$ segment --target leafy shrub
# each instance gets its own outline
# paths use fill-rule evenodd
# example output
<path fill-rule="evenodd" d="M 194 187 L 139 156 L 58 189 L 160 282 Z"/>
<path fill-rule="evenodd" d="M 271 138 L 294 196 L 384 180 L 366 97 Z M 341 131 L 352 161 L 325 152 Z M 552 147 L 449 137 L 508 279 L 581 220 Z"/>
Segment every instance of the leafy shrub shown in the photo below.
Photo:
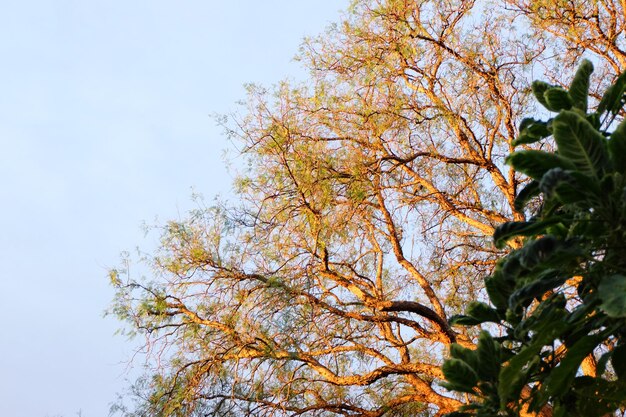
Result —
<path fill-rule="evenodd" d="M 447 389 L 471 394 L 472 402 L 447 416 L 514 416 L 525 413 L 559 416 L 604 416 L 626 406 L 626 120 L 616 126 L 616 118 L 623 109 L 626 86 L 626 73 L 621 74 L 603 96 L 596 110 L 588 113 L 587 102 L 592 63 L 583 61 L 568 90 L 542 82 L 533 83 L 533 91 L 538 101 L 556 116 L 546 121 L 523 119 L 515 146 L 551 140 L 555 143 L 555 152 L 527 149 L 513 152 L 506 161 L 515 170 L 525 174 L 532 180 L 518 193 L 516 207 L 529 209 L 532 199 L 540 199 L 540 207 L 528 221 L 503 223 L 494 234 L 495 245 L 500 248 L 510 244 L 515 249 L 499 261 L 492 275 L 486 278 L 485 285 L 492 305 L 474 302 L 463 315 L 453 317 L 450 323 L 458 325 L 476 325 L 494 321 L 502 326 L 502 335 L 495 337 L 487 331 L 482 331 L 475 351 L 454 344 L 443 367 Z"/>

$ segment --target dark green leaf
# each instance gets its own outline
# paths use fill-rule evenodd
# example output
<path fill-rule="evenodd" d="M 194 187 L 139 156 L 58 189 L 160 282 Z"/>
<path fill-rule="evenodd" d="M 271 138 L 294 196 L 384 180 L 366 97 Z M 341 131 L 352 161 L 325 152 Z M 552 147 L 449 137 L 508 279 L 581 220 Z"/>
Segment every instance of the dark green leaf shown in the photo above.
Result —
<path fill-rule="evenodd" d="M 585 116 L 587 120 L 594 128 L 599 130 L 601 126 L 601 122 L 599 114 L 594 112 L 595 113 L 590 113 Z"/>
<path fill-rule="evenodd" d="M 512 294 L 509 299 L 509 308 L 514 309 L 521 305 L 526 306 L 535 298 L 539 298 L 548 291 L 563 284 L 566 280 L 568 278 L 558 271 L 550 270 L 544 273 L 539 279 L 528 284 L 519 289 Z"/>
<path fill-rule="evenodd" d="M 547 198 L 551 198 L 555 191 L 558 185 L 564 182 L 573 182 L 573 177 L 566 171 L 559 167 L 556 167 L 549 170 L 544 174 L 539 183 L 539 187 L 541 192 L 546 195 Z"/>
<path fill-rule="evenodd" d="M 451 358 L 458 359 L 468 364 L 472 369 L 476 369 L 479 365 L 479 361 L 478 356 L 476 351 L 462 346 L 456 343 L 452 343 L 450 346 L 450 354 Z"/>
<path fill-rule="evenodd" d="M 536 180 L 540 180 L 545 173 L 552 168 L 559 167 L 565 170 L 575 170 L 574 164 L 568 160 L 556 154 L 535 150 L 522 150 L 510 154 L 506 159 L 506 163 L 513 167 L 517 171 L 523 173 Z"/>
<path fill-rule="evenodd" d="M 563 330 L 567 328 L 567 324 L 563 321 L 564 307 L 562 297 L 553 297 L 542 302 L 535 311 L 539 316 L 532 327 L 534 334 L 532 342 L 511 358 L 506 366 L 501 369 L 499 379 L 498 393 L 500 394 L 501 406 L 504 407 L 510 402 L 518 398 L 522 387 L 529 382 L 529 376 L 540 362 L 540 353 L 544 346 L 552 344 L 553 340 L 558 337 Z"/>
<path fill-rule="evenodd" d="M 491 336 L 488 332 L 482 331 L 480 334 L 478 344 L 476 351 L 477 352 L 479 365 L 477 370 L 482 381 L 496 381 L 499 375 L 501 364 L 500 346 Z"/>
<path fill-rule="evenodd" d="M 613 174 L 609 174 L 604 176 L 600 182 L 600 189 L 601 195 L 605 196 L 609 196 L 609 195 L 614 193 L 616 190 L 615 178 Z"/>
<path fill-rule="evenodd" d="M 543 221 L 521 222 L 506 222 L 497 227 L 493 237 L 495 246 L 500 249 L 504 247 L 507 241 L 518 236 L 529 236 L 544 233 L 547 227 L 557 222 L 557 219 L 548 219 Z"/>
<path fill-rule="evenodd" d="M 527 202 L 532 198 L 538 195 L 540 191 L 539 188 L 539 182 L 535 180 L 532 180 L 519 192 L 515 199 L 514 206 L 515 210 L 519 211 L 523 210 Z"/>
<path fill-rule="evenodd" d="M 538 136 L 532 135 L 527 132 L 525 133 L 520 133 L 518 137 L 510 143 L 514 147 L 516 147 L 523 144 L 530 144 L 535 143 L 544 138 L 540 136 Z"/>
<path fill-rule="evenodd" d="M 553 124 L 554 137 L 558 147 L 559 155 L 571 161 L 581 173 L 590 176 L 600 177 L 602 172 L 607 166 L 609 161 L 606 146 L 606 140 L 601 133 L 596 130 L 586 119 L 577 113 L 572 111 L 563 111 L 555 117 Z"/>
<path fill-rule="evenodd" d="M 552 370 L 545 382 L 544 389 L 549 396 L 559 396 L 570 390 L 574 379 L 583 359 L 591 353 L 604 338 L 605 333 L 585 336 L 571 346 L 568 346 L 564 358 L 560 361 L 559 365 Z"/>
<path fill-rule="evenodd" d="M 517 279 L 522 273 L 527 272 L 526 268 L 521 265 L 520 258 L 521 255 L 520 250 L 515 250 L 517 251 L 512 252 L 505 258 L 502 264 L 501 273 L 503 278 L 507 281 L 515 283 Z"/>
<path fill-rule="evenodd" d="M 614 169 L 623 174 L 626 174 L 626 120 L 623 120 L 617 127 L 613 133 L 612 133 L 608 142 L 608 150 Z"/>
<path fill-rule="evenodd" d="M 520 132 L 518 138 L 512 141 L 512 146 L 517 146 L 521 144 L 527 144 L 534 143 L 542 139 L 551 135 L 551 132 L 548 126 L 547 122 L 537 120 L 533 119 L 524 119 L 520 126 Z"/>
<path fill-rule="evenodd" d="M 552 268 L 561 269 L 565 265 L 576 259 L 582 255 L 581 249 L 575 244 L 571 242 L 566 242 L 559 239 L 552 235 L 545 235 L 540 238 L 527 243 L 523 248 L 519 250 L 517 256 L 522 267 L 526 269 L 531 269 L 539 265 L 544 268 Z M 549 220 L 557 222 L 560 217 L 554 216 Z"/>
<path fill-rule="evenodd" d="M 563 110 L 568 110 L 572 108 L 573 103 L 572 99 L 567 91 L 560 87 L 554 87 L 548 89 L 544 92 L 544 96 L 547 106 L 548 110 L 556 112 Z"/>
<path fill-rule="evenodd" d="M 554 87 L 549 84 L 542 81 L 534 81 L 531 85 L 531 89 L 537 100 L 540 103 L 549 110 L 550 110 L 549 106 L 545 99 L 544 94 L 548 89 Z"/>
<path fill-rule="evenodd" d="M 619 379 L 623 382 L 626 377 L 626 344 L 620 344 L 613 350 L 611 359 L 611 363 L 615 372 Z"/>
<path fill-rule="evenodd" d="M 477 325 L 483 323 L 478 319 L 472 316 L 461 314 L 457 314 L 459 315 L 454 315 L 449 318 L 448 322 L 450 326 L 458 326 L 456 325 L 465 326 L 472 326 Z"/>
<path fill-rule="evenodd" d="M 596 368 L 597 376 L 600 377 L 603 375 L 606 369 L 606 366 L 613 353 L 613 351 L 609 351 L 609 352 L 604 353 L 597 362 Z"/>
<path fill-rule="evenodd" d="M 520 123 L 518 130 L 521 132 L 525 130 L 526 128 L 535 123 L 539 121 L 537 119 L 526 117 L 528 118 L 523 118 L 521 122 Z"/>
<path fill-rule="evenodd" d="M 465 361 L 453 358 L 445 361 L 442 368 L 444 375 L 448 382 L 442 384 L 445 388 L 462 392 L 474 393 L 474 388 L 478 381 L 478 375 Z"/>
<path fill-rule="evenodd" d="M 613 415 L 613 411 L 618 408 L 626 402 L 626 391 L 619 381 L 609 381 L 602 379 L 583 376 L 575 379 L 573 391 L 575 392 L 577 397 L 576 406 L 581 416 L 598 417 Z"/>
<path fill-rule="evenodd" d="M 593 64 L 588 60 L 583 60 L 579 66 L 569 88 L 569 94 L 573 102 L 573 106 L 580 109 L 584 112 L 587 112 L 587 102 L 589 91 L 589 85 L 590 77 L 593 71 Z"/>
<path fill-rule="evenodd" d="M 621 318 L 626 317 L 626 276 L 616 274 L 614 275 L 603 278 L 598 288 L 598 292 L 599 296 L 602 301 L 601 308 L 608 316 L 612 317 Z"/>
<path fill-rule="evenodd" d="M 518 258 L 522 267 L 526 269 L 531 269 L 551 255 L 554 251 L 558 249 L 562 242 L 557 239 L 554 236 L 548 235 L 535 240 L 531 241 L 524 246 L 519 252 Z"/>
<path fill-rule="evenodd" d="M 553 408 L 553 412 L 552 417 L 566 417 L 567 415 L 567 409 L 559 404 L 555 404 Z"/>
<path fill-rule="evenodd" d="M 508 299 L 513 290 L 513 285 L 505 281 L 501 272 L 497 271 L 492 275 L 486 278 L 485 281 L 485 288 L 489 296 L 491 302 L 499 309 L 506 309 L 508 304 Z"/>
<path fill-rule="evenodd" d="M 499 322 L 500 318 L 496 310 L 484 303 L 476 301 L 470 302 L 466 312 L 467 315 L 474 317 L 482 322 Z"/>
<path fill-rule="evenodd" d="M 506 366 L 502 367 L 499 376 L 498 393 L 500 397 L 501 407 L 504 408 L 510 402 L 518 398 L 522 389 L 528 382 L 528 375 L 539 362 L 538 355 L 544 343 L 535 343 L 522 350 L 516 355 L 510 359 Z"/>
<path fill-rule="evenodd" d="M 607 89 L 600 102 L 597 111 L 600 115 L 606 111 L 609 111 L 616 114 L 621 106 L 621 101 L 623 96 L 626 89 L 626 72 L 623 72 L 615 81 L 612 86 Z"/>
<path fill-rule="evenodd" d="M 567 171 L 569 178 L 567 181 L 563 181 L 557 184 L 554 191 L 560 201 L 564 204 L 569 204 L 578 203 L 584 201 L 597 202 L 597 198 L 602 195 L 600 189 L 600 183 L 596 177 L 591 177 L 577 171 Z"/>
<path fill-rule="evenodd" d="M 532 316 L 527 319 L 527 323 L 523 323 L 523 327 L 534 332 L 533 340 L 542 340 L 546 343 L 551 343 L 553 339 L 560 336 L 560 333 L 574 325 L 566 321 L 567 315 L 565 308 L 566 300 L 563 294 L 556 294 L 542 301 L 533 312 Z"/>

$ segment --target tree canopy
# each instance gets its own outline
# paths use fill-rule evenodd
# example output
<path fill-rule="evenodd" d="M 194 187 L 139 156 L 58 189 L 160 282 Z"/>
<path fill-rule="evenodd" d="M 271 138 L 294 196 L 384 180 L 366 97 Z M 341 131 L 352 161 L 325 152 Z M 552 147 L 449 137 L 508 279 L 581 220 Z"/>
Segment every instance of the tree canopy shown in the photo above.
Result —
<path fill-rule="evenodd" d="M 157 364 L 133 387 L 139 403 L 124 412 L 128 415 L 305 416 L 427 416 L 453 412 L 466 400 L 443 389 L 441 363 L 451 344 L 473 349 L 478 332 L 449 325 L 448 318 L 463 311 L 468 302 L 485 299 L 482 277 L 491 273 L 497 262 L 510 248 L 494 248 L 490 240 L 499 223 L 527 221 L 527 212 L 515 201 L 520 189 L 529 181 L 504 163 L 516 140 L 518 122 L 532 110 L 529 85 L 534 73 L 543 72 L 557 85 L 583 52 L 593 57 L 600 72 L 622 69 L 624 12 L 619 2 L 570 1 L 535 7 L 539 2 L 355 0 L 341 21 L 321 36 L 304 41 L 299 58 L 311 75 L 305 84 L 282 83 L 271 89 L 251 86 L 244 110 L 226 122 L 228 133 L 248 164 L 236 178 L 237 203 L 197 209 L 185 219 L 162 225 L 161 248 L 146 259 L 154 275 L 145 279 L 119 268 L 110 274 L 117 293 L 111 310 L 143 337 Z M 548 28 L 542 13 L 574 14 L 571 20 L 554 20 Z M 541 135 L 541 125 L 525 126 L 528 134 Z M 595 15 L 602 16 L 601 25 L 593 26 Z M 509 244 L 516 250 L 522 242 L 516 239 Z M 561 47 L 569 54 L 554 54 Z"/>

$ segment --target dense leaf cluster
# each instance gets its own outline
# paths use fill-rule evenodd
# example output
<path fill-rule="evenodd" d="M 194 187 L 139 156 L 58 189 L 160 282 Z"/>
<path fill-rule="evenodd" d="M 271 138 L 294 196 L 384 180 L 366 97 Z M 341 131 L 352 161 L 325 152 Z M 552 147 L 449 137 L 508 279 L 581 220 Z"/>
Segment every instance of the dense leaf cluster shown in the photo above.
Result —
<path fill-rule="evenodd" d="M 492 306 L 476 302 L 471 304 L 464 315 L 452 317 L 451 322 L 457 325 L 474 325 L 492 322 L 501 325 L 502 333 L 496 337 L 486 331 L 482 332 L 475 351 L 452 344 L 450 356 L 443 367 L 448 389 L 471 394 L 474 401 L 448 416 L 515 416 L 526 413 L 559 416 L 605 416 L 626 405 L 626 121 L 616 124 L 615 119 L 623 109 L 626 86 L 626 73 L 621 74 L 604 95 L 595 111 L 587 112 L 587 101 L 590 75 L 594 69 L 590 61 L 583 61 L 568 90 L 542 82 L 533 83 L 533 91 L 538 101 L 556 116 L 546 121 L 527 119 L 522 121 L 516 146 L 553 139 L 556 151 L 520 150 L 508 156 L 507 164 L 533 179 L 518 193 L 516 204 L 519 208 L 530 207 L 530 201 L 540 199 L 540 207 L 528 221 L 503 223 L 494 234 L 495 245 L 500 248 L 509 244 L 516 249 L 499 261 L 493 274 L 486 278 L 485 284 Z"/>

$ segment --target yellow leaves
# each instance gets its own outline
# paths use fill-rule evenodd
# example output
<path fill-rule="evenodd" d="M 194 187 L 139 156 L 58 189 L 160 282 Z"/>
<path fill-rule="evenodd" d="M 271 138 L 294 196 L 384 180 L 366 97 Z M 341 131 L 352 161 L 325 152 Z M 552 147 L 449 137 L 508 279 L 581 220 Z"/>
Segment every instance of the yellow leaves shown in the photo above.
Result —
<path fill-rule="evenodd" d="M 109 274 L 110 284 L 115 287 L 119 287 L 121 284 L 121 280 L 119 276 L 119 272 L 115 269 L 113 269 L 109 271 Z"/>

